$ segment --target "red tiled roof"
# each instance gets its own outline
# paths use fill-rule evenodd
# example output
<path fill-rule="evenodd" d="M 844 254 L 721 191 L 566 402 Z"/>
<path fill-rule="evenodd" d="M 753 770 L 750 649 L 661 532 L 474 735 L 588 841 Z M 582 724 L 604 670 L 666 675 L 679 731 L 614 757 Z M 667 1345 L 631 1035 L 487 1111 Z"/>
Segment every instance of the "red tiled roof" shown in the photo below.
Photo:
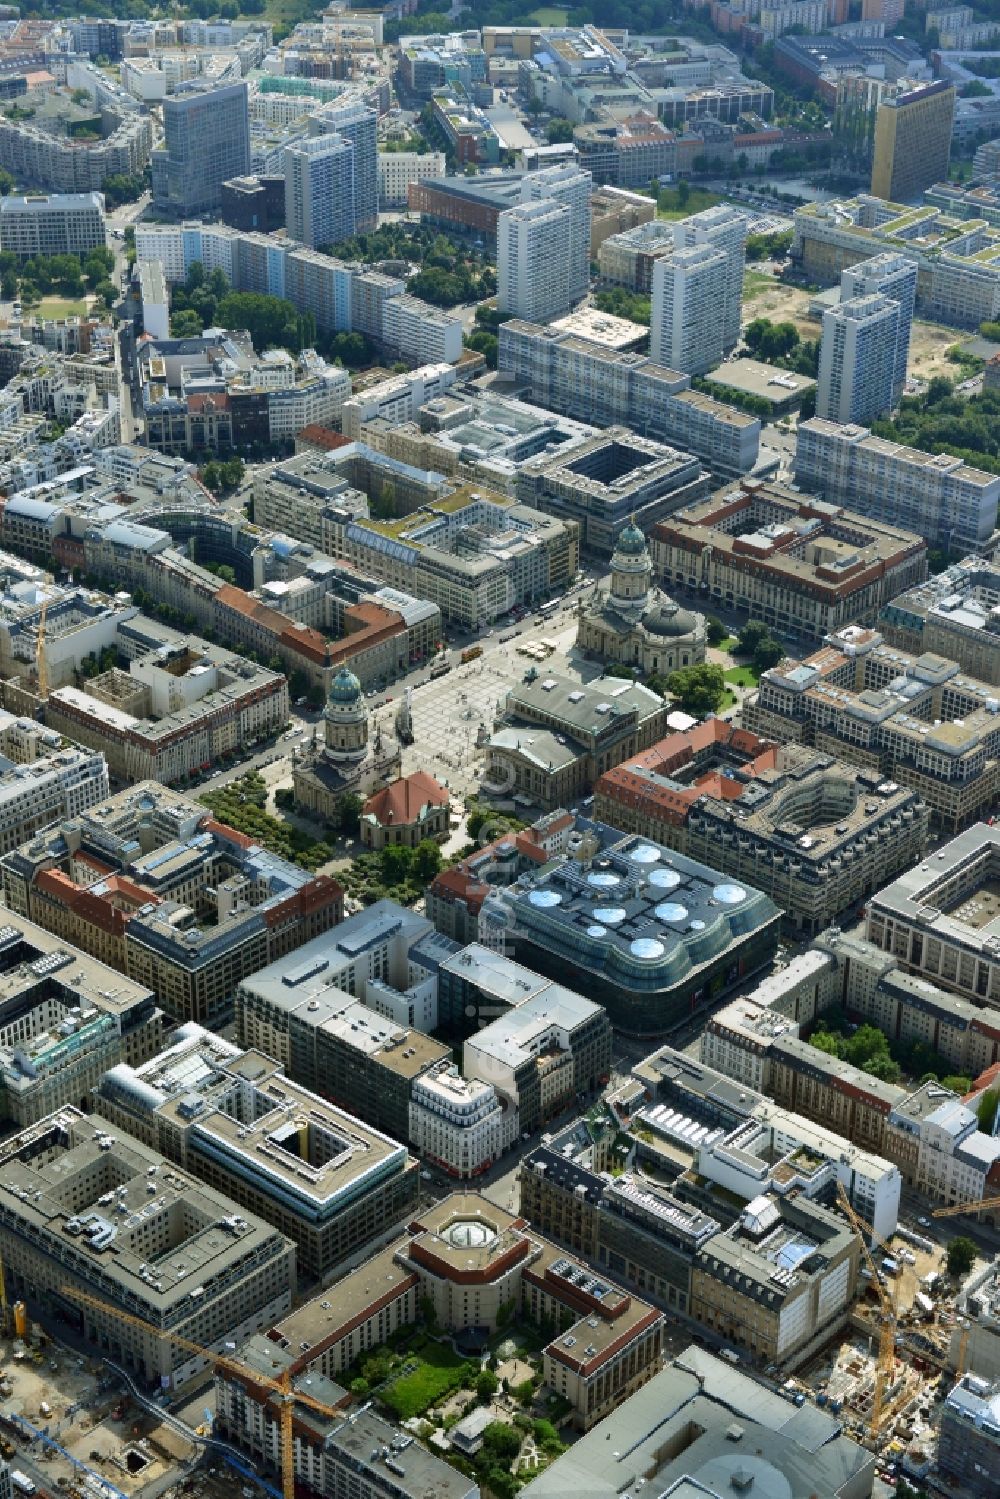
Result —
<path fill-rule="evenodd" d="M 310 424 L 300 430 L 298 434 L 298 440 L 306 441 L 319 448 L 326 450 L 332 450 L 348 444 L 352 440 L 319 424 Z"/>
<path fill-rule="evenodd" d="M 409 826 L 418 822 L 429 808 L 450 805 L 450 794 L 427 772 L 419 771 L 399 779 L 367 799 L 362 810 L 362 816 L 369 817 L 382 826 Z"/>

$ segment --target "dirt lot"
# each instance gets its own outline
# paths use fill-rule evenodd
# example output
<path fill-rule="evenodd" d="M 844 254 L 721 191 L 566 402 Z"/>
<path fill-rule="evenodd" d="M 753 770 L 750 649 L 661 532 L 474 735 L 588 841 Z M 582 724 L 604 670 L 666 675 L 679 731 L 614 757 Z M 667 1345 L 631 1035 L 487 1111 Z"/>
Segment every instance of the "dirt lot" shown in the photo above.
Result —
<path fill-rule="evenodd" d="M 926 381 L 937 375 L 944 375 L 951 379 L 959 378 L 961 374 L 960 368 L 945 357 L 947 349 L 963 339 L 964 335 L 954 329 L 928 322 L 914 320 L 912 326 L 908 375 L 912 378 Z"/>
<path fill-rule="evenodd" d="M 746 274 L 744 285 L 743 316 L 744 325 L 759 316 L 774 322 L 788 321 L 794 323 L 802 339 L 814 339 L 820 337 L 821 325 L 817 320 L 809 316 L 808 309 L 813 294 L 801 288 L 786 285 L 750 267 Z"/>

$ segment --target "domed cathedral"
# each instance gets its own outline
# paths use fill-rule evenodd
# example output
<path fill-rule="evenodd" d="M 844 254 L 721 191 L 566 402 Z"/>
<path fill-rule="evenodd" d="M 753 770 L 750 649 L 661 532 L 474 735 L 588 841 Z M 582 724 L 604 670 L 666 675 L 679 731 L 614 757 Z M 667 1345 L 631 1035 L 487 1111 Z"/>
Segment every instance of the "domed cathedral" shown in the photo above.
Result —
<path fill-rule="evenodd" d="M 653 584 L 653 567 L 646 540 L 634 519 L 621 531 L 611 560 L 611 578 L 608 592 L 596 588 L 589 600 L 582 601 L 576 644 L 581 650 L 599 657 L 605 662 L 634 666 L 642 673 L 665 673 L 704 661 L 706 637 L 704 616 L 682 608 Z"/>
<path fill-rule="evenodd" d="M 293 768 L 295 804 L 331 825 L 339 824 L 339 799 L 346 794 L 366 797 L 398 777 L 401 771 L 401 750 L 395 739 L 378 730 L 371 739 L 369 717 L 360 680 L 343 664 L 333 678 L 322 717 L 322 743 L 316 728 L 311 742 Z"/>

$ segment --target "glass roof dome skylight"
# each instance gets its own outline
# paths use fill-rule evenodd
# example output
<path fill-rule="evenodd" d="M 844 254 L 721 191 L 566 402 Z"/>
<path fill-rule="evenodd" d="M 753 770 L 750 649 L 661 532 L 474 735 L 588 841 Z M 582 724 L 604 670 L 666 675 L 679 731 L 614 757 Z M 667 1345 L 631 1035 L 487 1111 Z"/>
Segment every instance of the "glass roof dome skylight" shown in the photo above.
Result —
<path fill-rule="evenodd" d="M 688 916 L 688 910 L 684 905 L 674 902 L 663 902 L 655 907 L 655 915 L 659 921 L 674 923 L 682 921 Z"/>
<path fill-rule="evenodd" d="M 562 896 L 554 890 L 543 888 L 530 891 L 529 899 L 530 903 L 539 908 L 551 908 L 561 904 Z"/>
<path fill-rule="evenodd" d="M 661 957 L 665 951 L 664 944 L 654 939 L 648 938 L 638 938 L 630 944 L 630 952 L 638 958 L 650 960 Z"/>

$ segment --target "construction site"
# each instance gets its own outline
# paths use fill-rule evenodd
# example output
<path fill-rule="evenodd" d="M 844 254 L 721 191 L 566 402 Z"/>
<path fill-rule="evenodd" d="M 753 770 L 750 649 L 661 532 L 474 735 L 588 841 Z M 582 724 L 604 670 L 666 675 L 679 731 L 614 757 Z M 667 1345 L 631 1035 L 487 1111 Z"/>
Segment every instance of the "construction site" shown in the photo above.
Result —
<path fill-rule="evenodd" d="M 197 1430 L 188 1431 L 184 1417 L 168 1413 L 134 1387 L 125 1374 L 53 1338 L 29 1318 L 23 1302 L 12 1306 L 0 1344 L 0 1454 L 32 1483 L 41 1499 L 131 1499 L 140 1495 L 163 1499 L 188 1494 L 194 1499 L 232 1499 L 234 1473 L 220 1462 L 214 1469 Z M 212 1412 L 204 1411 L 201 1435 L 209 1430 Z"/>
<path fill-rule="evenodd" d="M 886 1465 L 898 1463 L 913 1477 L 924 1476 L 935 1458 L 942 1401 L 966 1367 L 969 1328 L 956 1318 L 956 1287 L 945 1271 L 946 1252 L 930 1239 L 902 1228 L 886 1241 L 877 1238 L 841 1194 L 841 1206 L 862 1238 L 861 1291 L 851 1313 L 847 1334 L 797 1371 L 796 1377 L 786 1382 L 785 1393 L 792 1399 L 806 1397 L 841 1417 L 845 1431 L 878 1451 Z M 944 1208 L 933 1216 L 946 1218 L 951 1212 Z"/>

